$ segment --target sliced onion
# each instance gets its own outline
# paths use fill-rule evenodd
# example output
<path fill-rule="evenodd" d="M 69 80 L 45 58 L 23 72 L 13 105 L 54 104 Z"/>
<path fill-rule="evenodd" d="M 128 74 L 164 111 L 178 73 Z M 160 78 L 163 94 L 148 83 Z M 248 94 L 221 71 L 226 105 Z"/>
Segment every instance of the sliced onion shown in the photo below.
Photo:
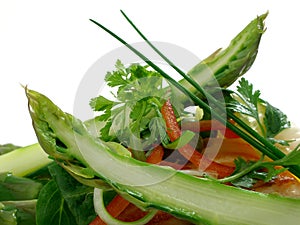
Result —
<path fill-rule="evenodd" d="M 95 188 L 94 191 L 94 205 L 95 211 L 100 218 L 106 223 L 110 225 L 143 225 L 147 223 L 154 217 L 158 210 L 150 210 L 148 214 L 142 218 L 136 221 L 131 222 L 127 222 L 121 221 L 115 218 L 108 213 L 104 204 L 103 197 L 103 190 L 101 189 Z"/>

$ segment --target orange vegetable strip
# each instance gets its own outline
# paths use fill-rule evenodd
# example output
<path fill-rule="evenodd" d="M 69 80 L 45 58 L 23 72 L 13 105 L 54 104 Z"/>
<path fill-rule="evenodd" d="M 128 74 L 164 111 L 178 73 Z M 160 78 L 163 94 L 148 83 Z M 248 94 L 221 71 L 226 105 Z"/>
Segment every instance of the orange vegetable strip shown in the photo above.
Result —
<path fill-rule="evenodd" d="M 195 150 L 192 146 L 187 144 L 183 147 L 177 150 L 180 152 L 181 156 L 182 155 L 191 162 L 198 168 L 208 172 L 215 172 L 218 174 L 218 178 L 223 178 L 230 175 L 234 171 L 233 167 L 223 165 L 215 162 L 209 159 L 199 152 Z"/>
<path fill-rule="evenodd" d="M 90 223 L 88 224 L 90 225 L 108 225 L 98 216 Z"/>
<path fill-rule="evenodd" d="M 191 163 L 183 164 L 185 165 L 173 162 L 165 161 L 161 161 L 159 164 L 159 165 L 164 166 L 168 166 L 173 168 L 177 170 L 181 170 L 194 169 L 198 169 L 194 166 L 195 165 Z"/>
<path fill-rule="evenodd" d="M 146 162 L 153 164 L 157 164 L 161 162 L 163 158 L 164 152 L 163 146 L 159 145 L 157 146 L 152 150 L 151 154 L 147 157 Z"/>
<path fill-rule="evenodd" d="M 220 177 L 224 177 L 229 175 L 233 172 L 234 168 L 222 165 L 206 158 L 200 152 L 196 151 L 193 147 L 188 144 L 177 150 L 180 152 L 181 156 L 182 155 L 191 162 L 198 168 L 202 166 L 208 171 L 213 171 L 217 172 Z M 167 100 L 162 107 L 161 110 L 162 115 L 166 123 L 167 130 L 166 131 L 171 141 L 175 141 L 177 139 L 181 136 L 181 130 L 177 121 L 172 105 L 169 100 Z"/>
<path fill-rule="evenodd" d="M 195 121 L 191 122 L 192 121 L 184 122 L 184 123 L 182 127 L 182 130 L 190 130 L 194 132 L 202 132 L 214 130 L 218 130 L 223 133 L 224 136 L 228 138 L 238 138 L 239 136 L 231 130 L 225 126 L 220 122 L 216 120 L 203 120 L 199 121 Z"/>
<path fill-rule="evenodd" d="M 126 208 L 130 203 L 125 199 L 121 196 L 120 195 L 116 195 L 112 200 L 107 206 L 106 209 L 110 214 L 111 216 L 116 217 L 120 215 Z M 106 223 L 98 216 L 88 225 L 106 225 Z"/>
<path fill-rule="evenodd" d="M 168 99 L 164 104 L 161 109 L 161 112 L 166 124 L 167 129 L 166 130 L 167 133 L 171 141 L 172 142 L 173 142 L 181 136 L 181 130 L 178 124 L 176 116 L 175 116 L 173 108 L 171 103 Z"/>
<path fill-rule="evenodd" d="M 119 195 L 116 195 L 113 199 L 107 206 L 107 211 L 114 217 L 118 217 L 127 207 L 130 203 L 125 199 Z M 159 145 L 154 148 L 149 156 L 148 156 L 146 161 L 149 163 L 156 164 L 162 161 L 164 150 L 162 146 Z M 105 225 L 107 224 L 103 221 L 101 219 L 98 215 L 89 225 Z"/>

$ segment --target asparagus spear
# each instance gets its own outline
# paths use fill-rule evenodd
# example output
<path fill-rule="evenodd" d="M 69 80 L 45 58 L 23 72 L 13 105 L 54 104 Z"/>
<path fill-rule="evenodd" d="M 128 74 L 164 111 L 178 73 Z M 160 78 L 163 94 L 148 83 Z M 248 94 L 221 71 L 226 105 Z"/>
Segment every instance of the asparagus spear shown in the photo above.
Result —
<path fill-rule="evenodd" d="M 267 13 L 257 17 L 257 18 L 252 21 L 234 38 L 226 49 L 222 50 L 220 49 L 192 68 L 188 73 L 189 75 L 205 88 L 216 86 L 224 87 L 228 87 L 237 79 L 249 70 L 256 57 L 261 37 L 264 31 L 264 21 L 267 16 Z M 1 164 L 0 171 L 4 172 L 9 171 L 13 171 L 15 175 L 26 175 L 36 169 L 48 164 L 51 160 L 47 159 L 46 155 L 42 153 L 43 155 L 37 154 L 42 151 L 37 143 L 17 150 L 8 154 L 0 156 L 0 160 Z M 200 95 L 195 88 L 184 79 L 183 79 L 178 82 L 195 94 Z M 181 93 L 178 89 L 174 88 L 173 90 L 178 98 L 185 102 L 187 101 L 186 96 Z M 29 166 L 27 171 L 24 167 L 16 166 L 20 164 L 15 160 L 20 160 L 21 158 L 23 162 L 31 162 L 25 164 Z M 35 157 L 28 157 L 32 160 L 23 160 L 23 156 L 35 153 Z M 40 160 L 36 157 L 37 155 L 41 156 Z M 42 165 L 38 165 L 39 161 Z"/>
<path fill-rule="evenodd" d="M 240 224 L 294 224 L 299 221 L 300 199 L 293 199 L 253 192 L 223 185 L 211 180 L 201 179 L 181 173 L 169 168 L 148 164 L 134 159 L 123 154 L 118 153 L 112 149 L 112 145 L 108 145 L 91 135 L 80 120 L 62 111 L 45 96 L 37 92 L 26 89 L 30 109 L 30 113 L 38 140 L 44 150 L 61 164 L 72 164 L 83 169 L 77 171 L 77 175 L 82 174 L 83 179 L 90 179 L 85 175 L 89 174 L 89 178 L 98 178 L 104 181 L 126 198 L 131 200 L 144 209 L 155 208 L 166 211 L 180 217 L 191 221 L 197 224 Z"/>
<path fill-rule="evenodd" d="M 198 83 L 203 89 L 208 90 L 211 88 L 221 87 L 225 88 L 230 86 L 232 84 L 241 76 L 247 72 L 255 61 L 258 51 L 260 41 L 265 29 L 264 21 L 269 13 L 265 13 L 253 20 L 234 38 L 232 40 L 227 48 L 223 50 L 219 49 L 215 52 L 188 71 L 188 75 Z M 194 87 L 186 80 L 182 78 L 179 83 L 195 94 L 200 95 Z"/>

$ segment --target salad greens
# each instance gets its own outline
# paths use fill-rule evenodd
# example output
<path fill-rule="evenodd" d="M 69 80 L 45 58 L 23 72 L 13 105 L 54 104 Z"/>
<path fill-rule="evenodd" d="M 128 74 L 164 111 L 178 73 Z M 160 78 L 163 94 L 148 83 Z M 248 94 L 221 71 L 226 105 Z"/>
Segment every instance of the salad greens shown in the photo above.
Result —
<path fill-rule="evenodd" d="M 282 220 L 287 224 L 292 224 L 299 219 L 300 199 L 286 198 L 258 193 L 244 190 L 220 184 L 214 181 L 194 177 L 177 171 L 168 167 L 163 167 L 142 162 L 126 155 L 121 155 L 114 151 L 102 141 L 92 136 L 86 129 L 81 121 L 69 114 L 63 112 L 45 96 L 37 92 L 27 89 L 26 93 L 29 101 L 31 117 L 39 142 L 43 148 L 59 162 L 69 162 L 80 165 L 83 176 L 87 173 L 107 182 L 120 194 L 145 210 L 155 208 L 163 210 L 196 223 L 217 224 L 282 224 Z M 221 204 L 220 199 L 224 200 Z"/>
<path fill-rule="evenodd" d="M 133 155 L 143 161 L 145 161 L 145 156 L 142 151 L 135 151 L 135 149 L 145 149 L 150 147 L 153 143 L 157 141 L 158 134 L 163 140 L 166 135 L 164 123 L 161 119 L 156 119 L 160 117 L 159 112 L 162 105 L 162 99 L 167 98 L 170 94 L 163 88 L 163 80 L 160 74 L 154 71 L 149 70 L 146 66 L 142 66 L 138 64 L 132 64 L 127 68 L 118 60 L 116 63 L 116 71 L 108 72 L 105 78 L 108 86 L 112 88 L 119 88 L 116 94 L 113 93 L 115 97 L 115 101 L 112 101 L 102 96 L 103 95 L 91 99 L 90 104 L 95 111 L 104 111 L 97 119 L 104 122 L 105 124 L 101 131 L 101 138 L 106 141 L 120 141 L 123 145 L 131 147 Z M 142 138 L 143 133 L 147 128 L 153 131 L 146 141 L 142 142 L 143 136 Z"/>
<path fill-rule="evenodd" d="M 56 164 L 52 164 L 49 168 L 50 173 L 53 179 L 45 185 L 43 189 L 40 193 L 38 202 L 37 203 L 37 224 L 44 225 L 52 224 L 63 225 L 75 225 L 73 224 L 83 225 L 87 224 L 93 220 L 96 215 L 93 206 L 93 188 L 82 184 L 77 181 L 72 177 L 61 167 Z"/>
<path fill-rule="evenodd" d="M 91 108 L 100 114 L 85 123 L 63 111 L 44 95 L 24 87 L 29 104 L 29 111 L 39 143 L 25 147 L 16 146 L 9 144 L 0 146 L 0 224 L 7 225 L 22 224 L 31 225 L 58 224 L 87 225 L 99 214 L 111 221 L 102 210 L 117 193 L 143 210 L 154 210 L 141 220 L 142 225 L 154 216 L 155 210 L 163 210 L 177 217 L 185 219 L 197 224 L 295 224 L 299 219 L 300 199 L 284 197 L 253 192 L 241 188 L 250 188 L 258 181 L 268 182 L 284 170 L 289 170 L 300 178 L 300 147 L 286 155 L 274 146 L 274 143 L 288 145 L 291 140 L 276 140 L 275 136 L 291 125 L 284 113 L 260 97 L 260 93 L 246 79 L 241 78 L 236 92 L 227 88 L 249 70 L 256 57 L 261 37 L 265 30 L 264 23 L 267 13 L 259 16 L 248 24 L 231 42 L 225 50 L 219 49 L 185 74 L 149 41 L 125 14 L 121 11 L 125 18 L 148 44 L 173 68 L 184 78 L 177 82 L 149 59 L 107 28 L 95 21 L 90 20 L 125 45 L 144 60 L 147 65 L 133 64 L 125 67 L 120 60 L 116 62 L 116 70 L 107 73 L 105 80 L 113 91 L 114 101 L 102 96 L 97 96 L 90 101 Z M 179 123 L 184 117 L 194 120 L 198 116 L 185 110 L 191 101 L 203 110 L 205 118 L 216 118 L 262 153 L 258 161 L 247 161 L 240 157 L 235 160 L 235 169 L 230 176 L 220 179 L 213 178 L 209 176 L 201 178 L 186 174 L 169 167 L 155 165 L 145 162 L 156 146 L 160 144 L 171 152 L 175 152 L 197 138 L 194 132 L 185 131 L 176 141 L 171 141 L 168 135 L 168 129 L 162 115 L 161 108 L 166 100 L 172 101 Z M 103 201 L 96 202 L 98 197 L 103 197 Z M 264 160 L 268 157 L 274 160 Z M 232 186 L 224 185 L 229 182 Z M 114 223 L 119 224 L 115 218 Z M 228 118 L 235 122 L 229 122 Z"/>
<path fill-rule="evenodd" d="M 235 161 L 236 166 L 234 171 L 231 176 L 217 180 L 220 182 L 225 183 L 229 182 L 236 186 L 247 188 L 251 188 L 257 181 L 261 180 L 267 182 L 271 180 L 275 177 L 282 172 L 286 170 L 286 168 L 282 168 L 282 166 L 288 167 L 292 165 L 300 165 L 300 152 L 299 146 L 281 159 L 273 161 L 266 161 L 263 155 L 260 160 L 256 161 L 246 161 L 242 158 L 237 158 Z M 277 169 L 276 166 L 280 166 Z"/>
<path fill-rule="evenodd" d="M 259 132 L 259 133 L 270 141 L 285 145 L 288 145 L 287 141 L 281 140 L 275 140 L 274 137 L 283 130 L 290 127 L 290 121 L 288 121 L 287 116 L 283 112 L 266 101 L 260 98 L 260 94 L 261 94 L 259 90 L 253 90 L 253 84 L 250 84 L 245 78 L 241 78 L 237 87 L 237 91 L 232 94 L 238 96 L 234 98 L 230 97 L 227 104 L 227 108 L 234 111 L 246 116 L 245 123 L 249 123 L 249 117 L 255 118 L 255 122 L 258 127 L 256 128 Z"/>
<path fill-rule="evenodd" d="M 191 85 L 195 88 L 195 92 L 198 92 L 202 94 L 210 104 L 201 99 L 194 93 L 189 90 L 171 77 L 139 51 L 129 44 L 123 39 L 101 24 L 93 20 L 90 20 L 102 29 L 127 47 L 133 52 L 147 63 L 151 67 L 158 72 L 180 91 L 191 99 L 194 103 L 202 108 L 206 113 L 210 114 L 229 128 L 254 147 L 273 160 L 281 159 L 285 154 L 271 143 L 271 142 L 259 134 L 248 125 L 244 121 L 229 110 L 226 110 L 222 100 L 220 101 L 213 96 L 191 77 L 183 72 L 168 59 L 148 41 L 147 42 L 158 54 L 162 56 L 169 65 L 173 68 Z M 264 20 L 268 14 L 263 14 L 251 22 L 246 28 L 250 28 L 255 30 L 256 37 L 260 40 L 261 35 L 264 30 Z M 296 176 L 300 177 L 300 165 L 294 165 L 289 168 Z M 245 35 L 249 35 L 249 32 L 244 30 L 238 35 L 240 39 Z M 239 125 L 242 129 L 234 125 L 228 120 L 226 118 L 227 116 Z M 205 71 L 202 75 L 207 79 L 207 74 Z M 240 45 L 230 47 L 234 48 L 237 47 L 245 47 Z M 210 81 L 215 81 L 215 77 L 211 77 Z M 144 35 L 139 32 L 142 37 L 147 40 Z M 247 55 L 251 58 L 254 55 Z M 242 71 L 245 67 L 240 67 Z M 219 90 L 218 94 L 222 96 Z M 256 36 L 258 32 L 260 35 Z M 134 27 L 133 23 L 131 23 Z"/>

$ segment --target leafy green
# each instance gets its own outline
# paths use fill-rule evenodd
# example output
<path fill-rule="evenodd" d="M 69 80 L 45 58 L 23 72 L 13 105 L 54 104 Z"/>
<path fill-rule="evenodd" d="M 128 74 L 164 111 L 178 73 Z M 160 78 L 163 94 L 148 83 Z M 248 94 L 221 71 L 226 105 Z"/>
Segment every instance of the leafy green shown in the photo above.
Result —
<path fill-rule="evenodd" d="M 262 160 L 256 161 L 246 161 L 241 158 L 239 158 L 235 160 L 235 163 L 236 167 L 232 177 L 237 176 L 238 178 L 232 180 L 231 182 L 234 186 L 246 188 L 250 188 L 259 181 L 269 182 L 286 169 L 285 168 L 277 169 L 274 167 L 273 163 L 267 163 L 260 161 Z M 228 176 L 227 180 L 231 179 Z M 247 173 L 245 171 L 251 171 Z M 242 177 L 242 174 L 246 174 L 244 175 Z"/>
<path fill-rule="evenodd" d="M 7 207 L 2 203 L 0 201 L 0 224 L 3 225 L 17 225 L 17 221 L 16 214 L 17 210 L 13 208 L 9 207 Z"/>
<path fill-rule="evenodd" d="M 249 123 L 249 117 L 255 119 L 258 129 L 263 136 L 273 143 L 278 143 L 284 145 L 288 145 L 289 140 L 275 140 L 274 137 L 283 130 L 290 127 L 290 123 L 288 120 L 286 115 L 280 110 L 272 105 L 268 102 L 260 98 L 261 92 L 258 90 L 254 90 L 253 84 L 249 83 L 245 78 L 241 78 L 237 87 L 237 91 L 230 93 L 238 97 L 233 97 L 227 98 L 227 109 L 231 110 L 238 113 L 245 116 L 244 117 L 245 122 Z"/>
<path fill-rule="evenodd" d="M 164 121 L 155 119 L 161 117 L 159 110 L 160 110 L 163 99 L 167 98 L 170 94 L 163 87 L 163 80 L 160 74 L 152 70 L 149 70 L 148 66 L 144 66 L 137 64 L 133 64 L 126 68 L 119 59 L 115 64 L 116 70 L 112 72 L 108 72 L 105 78 L 107 85 L 112 88 L 117 89 L 116 92 L 111 94 L 115 97 L 114 101 L 110 100 L 103 96 L 99 96 L 90 100 L 90 105 L 93 110 L 101 112 L 101 114 L 97 117 L 100 121 L 104 121 L 105 125 L 100 132 L 102 140 L 109 141 L 117 141 L 132 149 L 134 157 L 144 160 L 143 154 L 136 154 L 135 149 L 137 151 L 146 149 L 160 137 L 164 138 L 165 136 Z M 155 131 L 156 132 L 149 135 L 151 131 Z"/>
<path fill-rule="evenodd" d="M 265 161 L 263 156 L 259 161 L 246 161 L 241 158 L 235 159 L 235 166 L 236 164 L 235 170 L 231 176 L 218 180 L 221 182 L 229 182 L 234 185 L 239 187 L 250 188 L 258 181 L 261 180 L 265 182 L 268 182 L 275 178 L 277 175 L 284 171 L 289 167 L 295 165 L 300 165 L 300 151 L 299 146 L 292 151 L 288 154 L 282 158 L 274 161 Z"/>
<path fill-rule="evenodd" d="M 48 224 L 75 225 L 86 225 L 94 219 L 96 215 L 93 208 L 93 188 L 87 186 L 82 184 L 77 181 L 72 177 L 62 168 L 56 164 L 52 164 L 54 165 L 49 166 L 49 170 L 53 178 L 42 190 L 39 197 L 37 205 L 37 219 L 38 225 Z"/>
<path fill-rule="evenodd" d="M 49 167 L 50 173 L 52 174 L 53 178 L 58 186 L 62 196 L 65 200 L 72 214 L 76 221 L 76 224 L 81 225 L 85 225 L 93 220 L 96 216 L 93 206 L 93 188 L 82 184 L 77 181 L 73 178 L 61 167 L 57 165 L 52 165 L 54 166 Z"/>
<path fill-rule="evenodd" d="M 57 185 L 54 180 L 52 180 L 48 183 L 47 183 L 41 191 L 40 194 L 37 204 L 37 210 L 36 214 L 37 222 L 38 225 L 47 225 L 51 224 L 62 225 L 72 225 L 76 224 L 75 218 L 73 216 L 68 207 L 66 202 L 62 197 Z"/>
<path fill-rule="evenodd" d="M 14 176 L 10 173 L 0 173 L 0 201 L 4 201 L 25 200 L 36 199 L 43 185 L 40 183 L 36 181 L 27 178 Z"/>
<path fill-rule="evenodd" d="M 266 131 L 267 132 L 266 135 L 268 138 L 272 138 L 274 137 L 283 130 L 290 127 L 290 123 L 287 118 L 287 117 L 282 111 L 265 101 L 266 107 L 264 121 L 265 127 L 267 128 Z"/>
<path fill-rule="evenodd" d="M 0 205 L 0 224 L 2 225 L 6 224 L 10 225 L 14 224 L 19 225 L 36 225 L 36 221 L 35 216 L 36 216 L 35 212 L 36 206 L 36 200 L 34 199 L 35 200 L 17 201 L 10 201 L 2 202 L 4 207 L 1 210 L 1 202 Z"/>
<path fill-rule="evenodd" d="M 17 146 L 13 144 L 9 143 L 8 144 L 0 145 L 0 155 L 2 155 L 6 153 L 10 152 L 18 148 L 20 148 L 20 146 Z"/>
<path fill-rule="evenodd" d="M 223 224 L 257 224 L 262 221 L 268 224 L 280 224 L 283 220 L 290 224 L 295 224 L 299 219 L 300 199 L 287 198 L 248 191 L 218 183 L 207 179 L 199 178 L 179 172 L 173 169 L 146 163 L 127 156 L 123 156 L 111 150 L 100 140 L 91 135 L 80 120 L 67 113 L 65 113 L 45 96 L 34 91 L 28 89 L 26 93 L 29 101 L 30 113 L 34 127 L 42 147 L 58 161 L 77 164 L 81 163 L 92 171 L 96 177 L 102 178 L 118 192 L 131 201 L 144 209 L 155 208 L 169 212 L 177 216 L 195 223 L 218 224 L 221 220 Z M 63 144 L 66 150 L 62 153 L 59 147 Z M 61 205 L 56 204 L 56 209 L 62 209 Z M 220 202 L 227 203 L 225 208 Z M 294 157 L 290 157 L 290 162 L 294 161 Z M 59 203 L 65 203 L 62 199 Z"/>

